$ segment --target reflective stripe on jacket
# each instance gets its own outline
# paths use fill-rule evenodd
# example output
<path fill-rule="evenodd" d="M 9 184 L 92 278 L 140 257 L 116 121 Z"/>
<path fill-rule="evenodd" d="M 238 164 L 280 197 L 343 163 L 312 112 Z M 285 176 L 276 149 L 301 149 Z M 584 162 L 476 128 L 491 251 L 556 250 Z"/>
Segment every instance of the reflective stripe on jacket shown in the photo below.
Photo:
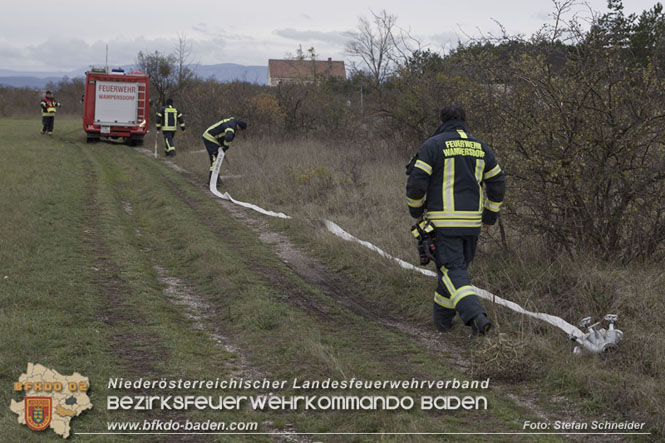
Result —
<path fill-rule="evenodd" d="M 235 136 L 235 131 L 237 127 L 237 119 L 233 117 L 219 121 L 208 128 L 203 134 L 203 138 L 214 143 L 228 147 L 229 147 Z"/>
<path fill-rule="evenodd" d="M 156 128 L 166 131 L 175 131 L 177 127 L 178 122 L 182 129 L 185 127 L 183 116 L 176 108 L 171 105 L 166 105 L 161 108 L 156 114 Z"/>
<path fill-rule="evenodd" d="M 61 104 L 57 102 L 52 98 L 45 97 L 41 100 L 40 104 L 42 112 L 42 116 L 54 116 L 56 112 L 57 107 L 61 106 Z"/>
<path fill-rule="evenodd" d="M 451 235 L 478 235 L 484 218 L 495 218 L 503 201 L 505 190 L 505 177 L 490 147 L 467 133 L 464 121 L 448 121 L 439 127 L 433 136 L 422 145 L 416 157 L 407 182 L 407 201 L 411 215 L 415 218 L 421 216 L 427 209 L 427 218 L 438 228 L 444 229 Z M 483 184 L 487 195 L 485 199 Z"/>

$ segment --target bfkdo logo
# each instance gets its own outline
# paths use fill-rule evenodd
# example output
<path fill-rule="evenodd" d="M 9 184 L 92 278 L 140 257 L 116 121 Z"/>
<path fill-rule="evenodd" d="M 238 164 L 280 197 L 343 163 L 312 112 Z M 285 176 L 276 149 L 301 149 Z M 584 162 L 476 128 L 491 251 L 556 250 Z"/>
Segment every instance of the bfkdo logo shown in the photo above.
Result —
<path fill-rule="evenodd" d="M 87 393 L 90 386 L 88 378 L 76 372 L 71 375 L 64 375 L 55 370 L 39 364 L 28 363 L 27 369 L 14 384 L 14 393 L 24 395 L 20 401 L 12 399 L 9 406 L 12 411 L 16 414 L 18 423 L 36 431 L 51 429 L 57 434 L 65 438 L 69 438 L 71 421 L 84 411 L 93 408 Z"/>
<path fill-rule="evenodd" d="M 52 419 L 52 397 L 26 397 L 24 398 L 25 406 L 25 419 L 28 427 L 36 431 L 41 431 L 48 428 Z"/>

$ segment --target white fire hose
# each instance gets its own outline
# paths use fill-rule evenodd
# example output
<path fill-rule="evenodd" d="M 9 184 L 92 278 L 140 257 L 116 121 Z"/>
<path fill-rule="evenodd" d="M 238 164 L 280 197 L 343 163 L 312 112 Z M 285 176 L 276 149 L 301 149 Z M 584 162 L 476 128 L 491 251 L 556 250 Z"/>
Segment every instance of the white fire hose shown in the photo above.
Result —
<path fill-rule="evenodd" d="M 559 317 L 548 314 L 529 311 L 523 308 L 518 304 L 495 295 L 483 289 L 474 287 L 478 296 L 506 307 L 516 312 L 539 319 L 559 328 L 567 334 L 569 338 L 578 344 L 573 350 L 574 354 L 589 353 L 606 353 L 616 348 L 623 335 L 622 331 L 614 329 L 614 323 L 618 320 L 618 316 L 608 314 L 604 319 L 609 322 L 608 330 L 603 329 L 597 330 L 593 329 L 600 323 L 592 325 L 590 316 L 581 321 L 580 328 L 588 327 L 588 331 L 585 335 L 580 329 L 572 325 Z M 342 239 L 360 244 L 382 256 L 395 262 L 405 269 L 412 270 L 431 277 L 438 277 L 435 272 L 417 267 L 405 261 L 391 255 L 369 242 L 358 239 L 344 230 L 332 221 L 323 219 L 323 223 L 330 232 Z M 226 154 L 220 149 L 216 160 L 214 164 L 209 184 L 210 191 L 219 198 L 223 199 L 265 215 L 286 219 L 293 218 L 283 213 L 266 210 L 256 205 L 235 200 L 226 192 L 222 194 L 217 189 L 216 183 L 222 163 Z"/>

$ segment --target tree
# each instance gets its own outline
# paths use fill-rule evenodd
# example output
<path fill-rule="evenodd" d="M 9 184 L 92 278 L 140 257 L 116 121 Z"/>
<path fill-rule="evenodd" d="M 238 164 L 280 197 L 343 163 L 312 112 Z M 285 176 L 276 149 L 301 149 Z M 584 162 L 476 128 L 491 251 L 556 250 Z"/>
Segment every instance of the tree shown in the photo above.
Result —
<path fill-rule="evenodd" d="M 303 60 L 307 59 L 314 61 L 317 59 L 318 55 L 314 47 L 310 47 L 307 51 L 307 56 L 304 52 L 300 44 L 296 51 L 296 55 L 294 57 L 287 53 L 287 58 L 295 60 L 305 61 Z"/>
<path fill-rule="evenodd" d="M 610 11 L 598 17 L 592 26 L 588 36 L 588 42 L 592 42 L 600 46 L 622 49 L 635 60 L 642 63 L 647 63 L 649 58 L 655 56 L 663 58 L 662 52 L 665 47 L 665 17 L 662 4 L 657 2 L 650 10 L 643 11 L 639 16 L 635 14 L 624 15 L 622 0 L 608 0 L 608 7 Z"/>
<path fill-rule="evenodd" d="M 665 142 L 665 92 L 662 73 L 654 63 L 629 63 L 636 53 L 634 43 L 636 17 L 623 17 L 619 1 L 613 1 L 613 13 L 599 17 L 588 34 L 573 46 L 567 48 L 551 36 L 541 34 L 530 41 L 509 40 L 501 44 L 480 46 L 453 54 L 454 64 L 470 80 L 459 98 L 464 103 L 471 103 L 470 116 L 475 133 L 495 147 L 503 168 L 507 171 L 510 189 L 506 213 L 519 229 L 537 234 L 546 240 L 549 250 L 593 251 L 606 259 L 628 261 L 647 258 L 665 251 L 665 210 L 660 203 L 665 196 L 665 154 L 662 147 Z M 483 122 L 481 115 L 492 116 Z"/>
<path fill-rule="evenodd" d="M 414 52 L 411 58 L 381 84 L 376 118 L 382 133 L 397 141 L 396 146 L 421 143 L 436 126 L 436 109 L 444 103 L 456 103 L 466 108 L 471 132 L 493 147 L 508 178 L 509 189 L 504 221 L 520 233 L 542 237 L 552 254 L 562 250 L 592 252 L 599 257 L 627 262 L 665 254 L 665 149 L 665 79 L 657 50 L 641 59 L 633 59 L 638 49 L 655 47 L 659 43 L 658 25 L 662 12 L 659 5 L 647 12 L 628 19 L 620 13 L 619 2 L 614 2 L 614 15 L 596 17 L 591 33 L 582 31 L 574 18 L 566 19 L 569 2 L 558 2 L 553 26 L 545 27 L 530 39 L 510 35 L 471 42 L 444 56 L 427 52 Z M 647 43 L 637 43 L 640 29 Z"/>
<path fill-rule="evenodd" d="M 389 14 L 383 9 L 379 14 L 372 13 L 371 20 L 360 16 L 357 30 L 347 33 L 351 40 L 346 44 L 346 53 L 361 60 L 364 67 L 369 72 L 375 86 L 377 86 L 393 73 L 398 66 L 410 58 L 412 51 L 408 43 L 415 43 L 420 46 L 419 42 L 407 32 L 396 27 L 397 16 Z"/>
<path fill-rule="evenodd" d="M 177 58 L 174 54 L 165 55 L 156 50 L 153 54 L 144 54 L 141 50 L 137 57 L 137 66 L 150 77 L 150 81 L 151 91 L 157 92 L 159 105 L 165 104 L 167 98 L 175 89 L 178 83 L 177 72 Z"/>
<path fill-rule="evenodd" d="M 272 135 L 274 130 L 284 119 L 285 114 L 280 107 L 278 99 L 273 95 L 266 92 L 262 92 L 252 97 L 251 102 L 254 106 L 255 110 L 255 117 L 263 123 L 259 128 L 265 128 L 267 125 L 267 135 Z"/>
<path fill-rule="evenodd" d="M 288 53 L 286 57 L 290 59 L 301 63 L 298 64 L 304 67 L 307 60 L 309 60 L 309 72 L 304 72 L 300 69 L 296 69 L 301 84 L 306 84 L 310 82 L 317 82 L 318 80 L 316 61 L 318 56 L 314 47 L 313 46 L 308 49 L 306 55 L 300 44 L 294 56 Z"/>
<path fill-rule="evenodd" d="M 410 73 L 418 75 L 424 75 L 433 72 L 441 72 L 444 68 L 444 59 L 440 54 L 433 52 L 429 49 L 425 50 L 426 51 L 418 50 L 414 51 L 404 64 L 404 68 Z"/>
<path fill-rule="evenodd" d="M 175 49 L 174 54 L 176 62 L 176 69 L 177 89 L 180 93 L 184 88 L 185 90 L 194 77 L 194 73 L 189 66 L 192 49 L 191 43 L 187 41 L 186 37 L 183 35 L 178 35 L 178 42 Z"/>

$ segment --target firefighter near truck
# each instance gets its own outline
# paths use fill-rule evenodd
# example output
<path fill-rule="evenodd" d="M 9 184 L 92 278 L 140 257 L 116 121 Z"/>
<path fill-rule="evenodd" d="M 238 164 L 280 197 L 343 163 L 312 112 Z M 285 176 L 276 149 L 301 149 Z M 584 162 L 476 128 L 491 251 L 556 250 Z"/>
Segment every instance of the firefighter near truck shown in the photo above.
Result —
<path fill-rule="evenodd" d="M 99 68 L 91 67 L 90 71 L 86 72 L 85 87 L 83 98 L 83 128 L 86 134 L 88 143 L 96 142 L 102 138 L 109 138 L 115 140 L 122 139 L 131 146 L 142 145 L 144 137 L 148 131 L 149 121 L 149 77 L 143 72 L 132 72 L 126 73 L 121 69 L 110 69 L 106 67 Z"/>

